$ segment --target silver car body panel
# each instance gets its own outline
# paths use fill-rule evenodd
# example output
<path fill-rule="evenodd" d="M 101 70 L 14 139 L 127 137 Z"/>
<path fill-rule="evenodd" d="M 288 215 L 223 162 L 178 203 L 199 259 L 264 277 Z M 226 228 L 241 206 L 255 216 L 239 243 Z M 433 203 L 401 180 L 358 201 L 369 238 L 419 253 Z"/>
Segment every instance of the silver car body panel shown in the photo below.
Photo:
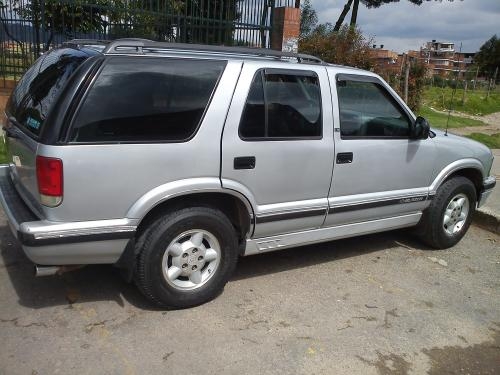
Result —
<path fill-rule="evenodd" d="M 492 160 L 491 152 L 485 147 L 467 139 L 434 131 L 436 137 L 423 140 L 393 139 L 342 139 L 335 77 L 338 73 L 375 77 L 414 120 L 408 107 L 382 79 L 373 73 L 344 67 L 313 64 L 286 63 L 267 58 L 231 56 L 221 54 L 179 53 L 170 52 L 153 54 L 170 57 L 224 59 L 227 64 L 196 134 L 189 141 L 180 143 L 116 144 L 81 144 L 49 145 L 39 144 L 19 130 L 19 138 L 8 138 L 13 165 L 1 169 L 0 177 L 8 177 L 24 202 L 34 214 L 32 220 L 18 222 L 7 191 L 2 187 L 0 198 L 12 230 L 23 241 L 23 249 L 33 262 L 47 265 L 113 263 L 117 261 L 144 216 L 159 204 L 175 197 L 201 193 L 225 193 L 239 198 L 247 209 L 251 222 L 246 244 L 246 255 L 415 225 L 443 181 L 453 173 L 463 168 L 474 168 L 481 172 L 485 186 L 492 186 L 492 177 L 487 176 Z M 323 131 L 321 139 L 266 141 L 243 141 L 237 131 L 254 72 L 264 68 L 312 71 L 318 75 L 321 89 Z M 64 199 L 58 207 L 51 208 L 39 205 L 35 165 L 36 155 L 63 159 L 64 169 Z M 233 161 L 237 156 L 256 156 L 255 169 L 234 170 Z M 353 152 L 354 158 L 351 164 L 335 164 L 335 155 L 341 152 Z M 479 204 L 483 204 L 492 189 L 483 189 Z"/>
<path fill-rule="evenodd" d="M 331 100 L 326 67 L 319 65 L 293 65 L 293 71 L 313 72 L 318 74 L 322 96 L 322 112 L 323 130 L 321 139 L 308 139 L 249 141 L 239 138 L 239 124 L 250 86 L 256 72 L 261 69 L 266 68 L 289 70 L 290 67 L 278 62 L 267 61 L 261 62 L 249 61 L 244 64 L 229 110 L 222 139 L 222 170 L 221 175 L 223 187 L 234 189 L 243 185 L 250 193 L 255 205 L 256 224 L 253 236 L 257 237 L 321 227 L 325 211 L 328 207 L 326 198 L 330 183 L 333 164 L 333 136 Z M 256 164 L 254 169 L 234 170 L 233 165 L 234 159 L 241 156 L 255 156 Z M 301 211 L 312 206 L 317 210 L 306 216 L 300 215 L 299 219 L 289 213 Z M 234 183 L 224 184 L 228 181 L 234 181 Z M 274 214 L 274 220 L 269 216 Z"/>

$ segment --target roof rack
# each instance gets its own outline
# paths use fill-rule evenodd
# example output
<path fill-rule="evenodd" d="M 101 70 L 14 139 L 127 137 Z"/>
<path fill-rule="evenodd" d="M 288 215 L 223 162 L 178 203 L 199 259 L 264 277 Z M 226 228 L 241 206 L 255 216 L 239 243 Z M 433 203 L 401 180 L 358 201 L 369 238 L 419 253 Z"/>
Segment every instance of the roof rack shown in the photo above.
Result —
<path fill-rule="evenodd" d="M 129 38 L 125 39 L 119 39 L 112 41 L 107 44 L 102 52 L 106 54 L 135 53 L 142 54 L 146 52 L 166 50 L 171 51 L 198 52 L 208 52 L 229 55 L 267 57 L 279 59 L 296 59 L 299 63 L 303 62 L 307 62 L 319 64 L 326 64 L 323 60 L 311 55 L 279 51 L 261 48 L 235 47 L 207 45 L 179 43 L 157 42 L 145 39 L 140 39 Z"/>
<path fill-rule="evenodd" d="M 97 49 L 102 52 L 106 45 L 108 45 L 111 41 L 107 40 L 85 39 L 74 39 L 67 41 L 63 42 L 63 45 L 71 47 L 80 48 L 85 48 L 83 47 Z"/>

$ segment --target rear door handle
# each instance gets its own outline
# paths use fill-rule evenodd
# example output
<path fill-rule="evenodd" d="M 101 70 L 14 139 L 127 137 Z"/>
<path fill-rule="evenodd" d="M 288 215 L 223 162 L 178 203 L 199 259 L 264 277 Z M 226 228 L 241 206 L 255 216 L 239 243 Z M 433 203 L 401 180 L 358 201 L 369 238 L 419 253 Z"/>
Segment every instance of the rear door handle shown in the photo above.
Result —
<path fill-rule="evenodd" d="M 234 160 L 234 168 L 235 170 L 242 169 L 254 169 L 256 164 L 256 158 L 253 156 L 245 156 L 241 157 L 235 157 Z"/>
<path fill-rule="evenodd" d="M 353 153 L 351 152 L 346 152 L 344 153 L 338 153 L 336 159 L 336 163 L 339 164 L 348 164 L 353 162 Z"/>

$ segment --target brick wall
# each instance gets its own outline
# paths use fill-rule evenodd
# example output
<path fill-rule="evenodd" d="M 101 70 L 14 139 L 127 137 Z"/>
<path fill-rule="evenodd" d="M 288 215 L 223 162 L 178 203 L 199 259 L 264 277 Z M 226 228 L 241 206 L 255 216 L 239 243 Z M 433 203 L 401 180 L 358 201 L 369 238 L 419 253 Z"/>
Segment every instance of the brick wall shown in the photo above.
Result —
<path fill-rule="evenodd" d="M 298 39 L 300 32 L 300 9 L 289 7 L 279 7 L 274 10 L 273 21 L 273 27 L 271 35 L 271 49 L 293 52 L 297 52 Z"/>

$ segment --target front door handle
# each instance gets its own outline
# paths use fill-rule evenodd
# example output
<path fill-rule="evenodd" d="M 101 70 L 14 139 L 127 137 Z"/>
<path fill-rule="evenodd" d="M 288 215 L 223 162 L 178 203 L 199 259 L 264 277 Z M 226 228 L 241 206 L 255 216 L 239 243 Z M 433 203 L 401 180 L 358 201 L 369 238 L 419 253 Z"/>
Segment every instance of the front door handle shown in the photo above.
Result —
<path fill-rule="evenodd" d="M 353 153 L 351 152 L 345 152 L 343 153 L 338 153 L 336 159 L 336 163 L 339 164 L 348 164 L 353 162 Z"/>
<path fill-rule="evenodd" d="M 234 160 L 234 168 L 235 170 L 242 169 L 254 169 L 256 164 L 256 158 L 253 156 L 246 156 L 242 157 L 235 157 Z"/>

